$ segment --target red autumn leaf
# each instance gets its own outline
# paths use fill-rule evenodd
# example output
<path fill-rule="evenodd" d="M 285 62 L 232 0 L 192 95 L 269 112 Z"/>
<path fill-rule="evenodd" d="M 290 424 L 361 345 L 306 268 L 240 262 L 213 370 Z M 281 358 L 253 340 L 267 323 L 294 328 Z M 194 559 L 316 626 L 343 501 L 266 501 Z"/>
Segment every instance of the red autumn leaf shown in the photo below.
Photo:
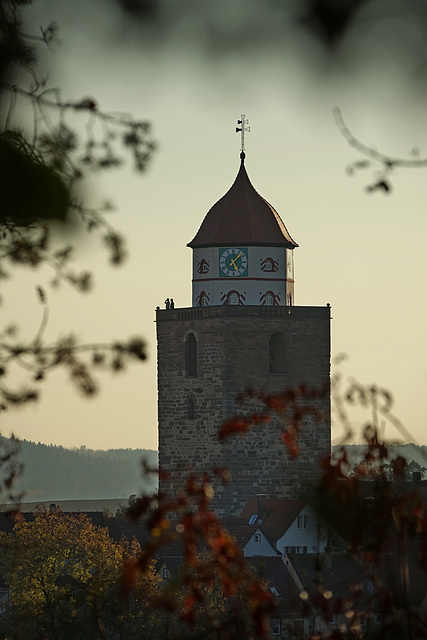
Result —
<path fill-rule="evenodd" d="M 234 434 L 243 434 L 247 432 L 249 428 L 249 422 L 247 419 L 240 416 L 237 416 L 225 422 L 221 427 L 218 433 L 218 438 L 222 441 Z"/>
<path fill-rule="evenodd" d="M 289 431 L 286 431 L 281 434 L 281 438 L 283 442 L 286 446 L 289 452 L 294 459 L 298 457 L 299 453 L 299 448 L 296 439 L 295 435 L 290 433 Z"/>
<path fill-rule="evenodd" d="M 135 564 L 136 563 L 126 562 L 123 568 L 122 589 L 124 593 L 129 593 L 135 583 L 138 573 L 137 568 Z"/>

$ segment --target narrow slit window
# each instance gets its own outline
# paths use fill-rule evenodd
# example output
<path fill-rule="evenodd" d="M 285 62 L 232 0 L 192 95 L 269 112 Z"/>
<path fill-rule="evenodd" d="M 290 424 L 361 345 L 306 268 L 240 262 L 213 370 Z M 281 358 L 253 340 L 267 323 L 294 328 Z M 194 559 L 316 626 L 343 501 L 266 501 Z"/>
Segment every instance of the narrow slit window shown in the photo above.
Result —
<path fill-rule="evenodd" d="M 195 335 L 191 333 L 187 336 L 185 344 L 186 376 L 189 377 L 197 377 L 197 343 Z"/>
<path fill-rule="evenodd" d="M 283 334 L 279 332 L 272 334 L 270 339 L 269 346 L 269 367 L 270 373 L 286 373 L 286 343 L 285 338 Z"/>
<path fill-rule="evenodd" d="M 189 420 L 193 420 L 195 419 L 196 407 L 196 402 L 195 398 L 193 394 L 189 394 L 187 398 L 187 419 Z"/>

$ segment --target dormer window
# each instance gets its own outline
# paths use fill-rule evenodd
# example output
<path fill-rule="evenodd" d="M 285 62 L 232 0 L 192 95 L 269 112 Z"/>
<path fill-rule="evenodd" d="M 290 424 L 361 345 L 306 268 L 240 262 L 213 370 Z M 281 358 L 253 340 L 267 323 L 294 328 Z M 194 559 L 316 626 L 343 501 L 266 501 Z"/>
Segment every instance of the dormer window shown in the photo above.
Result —
<path fill-rule="evenodd" d="M 281 623 L 280 619 L 273 619 L 271 623 L 271 632 L 273 636 L 279 636 L 281 632 Z"/>

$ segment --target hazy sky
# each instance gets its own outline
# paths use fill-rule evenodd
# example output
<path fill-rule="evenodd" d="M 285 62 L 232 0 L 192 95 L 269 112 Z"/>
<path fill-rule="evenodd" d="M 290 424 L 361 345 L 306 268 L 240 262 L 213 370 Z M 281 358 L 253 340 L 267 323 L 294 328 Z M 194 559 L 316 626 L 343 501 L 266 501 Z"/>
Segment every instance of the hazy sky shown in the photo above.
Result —
<path fill-rule="evenodd" d="M 246 135 L 246 169 L 255 188 L 276 208 L 299 247 L 295 251 L 296 305 L 332 305 L 332 354 L 348 353 L 343 374 L 391 389 L 396 399 L 396 411 L 417 442 L 426 444 L 427 334 L 427 308 L 425 278 L 427 271 L 425 196 L 426 170 L 396 171 L 392 195 L 364 193 L 372 173 L 349 178 L 344 169 L 357 155 L 339 134 L 331 110 L 338 105 L 355 135 L 365 142 L 394 155 L 407 155 L 415 145 L 427 153 L 427 133 L 425 123 L 425 77 L 413 82 L 411 61 L 404 59 L 403 71 L 396 64 L 403 59 L 397 44 L 379 56 L 382 41 L 373 34 L 357 51 L 350 48 L 338 61 L 339 70 L 332 74 L 319 46 L 296 38 L 296 30 L 282 30 L 273 13 L 266 13 L 257 31 L 247 14 L 211 16 L 208 28 L 199 15 L 170 16 L 159 32 L 130 24 L 106 2 L 39 1 L 28 11 L 36 25 L 55 19 L 62 28 L 62 44 L 53 57 L 42 60 L 50 69 L 50 83 L 62 87 L 65 99 L 93 96 L 105 111 L 124 111 L 151 121 L 159 147 L 148 172 L 141 176 L 126 168 L 93 181 L 89 197 L 94 202 L 110 197 L 120 209 L 110 219 L 127 237 L 130 256 L 124 267 L 114 270 L 105 265 L 105 256 L 95 240 L 79 245 L 79 265 L 95 271 L 96 288 L 88 297 L 65 288 L 49 293 L 50 311 L 49 335 L 53 338 L 72 330 L 87 341 L 143 335 L 148 344 L 149 363 L 132 367 L 126 375 L 101 377 L 103 392 L 91 401 L 81 399 L 63 374 L 54 374 L 43 388 L 43 399 L 36 405 L 2 417 L 2 432 L 41 442 L 96 448 L 157 446 L 155 308 L 171 295 L 179 307 L 191 306 L 191 250 L 187 247 L 210 207 L 229 189 L 239 168 L 240 140 L 234 129 L 237 118 L 246 113 L 252 131 Z M 27 338 L 41 313 L 34 292 L 34 283 L 50 279 L 47 271 L 34 275 L 23 272 L 4 287 L 4 320 L 18 319 Z M 211 39 L 215 29 L 224 37 L 220 48 Z"/>

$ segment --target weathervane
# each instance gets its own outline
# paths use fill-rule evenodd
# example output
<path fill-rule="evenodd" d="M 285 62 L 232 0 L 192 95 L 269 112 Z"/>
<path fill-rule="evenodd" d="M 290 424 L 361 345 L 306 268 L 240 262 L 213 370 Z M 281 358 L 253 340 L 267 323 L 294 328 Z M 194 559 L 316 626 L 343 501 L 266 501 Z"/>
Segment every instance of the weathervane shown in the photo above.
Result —
<path fill-rule="evenodd" d="M 241 119 L 237 121 L 237 124 L 242 126 L 240 126 L 236 127 L 236 132 L 241 132 L 241 154 L 244 154 L 245 150 L 244 141 L 244 135 L 245 131 L 249 132 L 250 131 L 250 127 L 244 125 L 248 125 L 249 121 L 249 120 L 245 118 L 245 114 L 241 114 Z"/>

